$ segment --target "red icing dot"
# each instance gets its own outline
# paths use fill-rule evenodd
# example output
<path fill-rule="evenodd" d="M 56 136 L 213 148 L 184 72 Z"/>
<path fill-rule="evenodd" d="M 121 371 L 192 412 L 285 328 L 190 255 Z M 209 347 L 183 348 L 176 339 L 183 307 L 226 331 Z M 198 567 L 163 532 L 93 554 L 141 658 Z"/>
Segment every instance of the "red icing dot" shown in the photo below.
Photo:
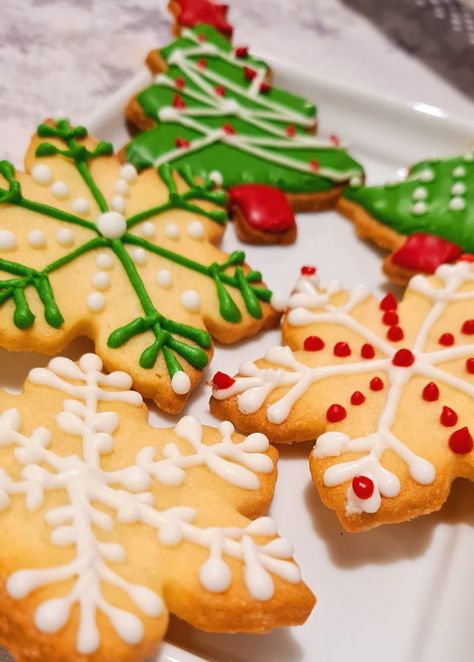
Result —
<path fill-rule="evenodd" d="M 228 5 L 212 0 L 176 0 L 180 8 L 177 18 L 177 22 L 184 27 L 193 27 L 202 23 L 211 25 L 228 37 L 232 36 L 233 29 L 227 20 Z"/>
<path fill-rule="evenodd" d="M 403 348 L 397 351 L 392 358 L 392 362 L 394 366 L 401 367 L 410 367 L 415 362 L 415 357 L 409 349 Z"/>
<path fill-rule="evenodd" d="M 306 265 L 302 266 L 300 271 L 301 275 L 310 276 L 315 274 L 317 270 L 318 269 L 314 266 L 310 265 Z"/>
<path fill-rule="evenodd" d="M 202 58 L 200 58 L 197 63 L 197 65 L 200 69 L 204 69 L 207 67 L 207 63 L 206 59 Z"/>
<path fill-rule="evenodd" d="M 449 333 L 444 333 L 438 338 L 438 343 L 444 346 L 450 346 L 454 344 L 454 338 L 453 334 Z"/>
<path fill-rule="evenodd" d="M 366 399 L 363 393 L 359 391 L 355 391 L 351 396 L 351 404 L 357 406 L 362 405 L 365 400 Z"/>
<path fill-rule="evenodd" d="M 257 74 L 257 72 L 252 68 L 244 65 L 243 69 L 244 75 L 247 80 L 253 80 Z"/>
<path fill-rule="evenodd" d="M 471 357 L 467 359 L 465 365 L 467 372 L 471 374 L 474 374 L 474 357 Z"/>
<path fill-rule="evenodd" d="M 344 419 L 347 414 L 346 409 L 342 405 L 338 404 L 332 404 L 327 410 L 326 415 L 328 422 L 338 422 Z"/>
<path fill-rule="evenodd" d="M 433 382 L 429 382 L 423 389 L 422 394 L 423 399 L 430 402 L 438 400 L 439 396 L 439 389 L 437 385 Z"/>
<path fill-rule="evenodd" d="M 352 488 L 355 495 L 360 499 L 364 500 L 369 499 L 373 495 L 374 491 L 374 485 L 373 481 L 369 478 L 365 476 L 355 476 L 352 481 Z"/>
<path fill-rule="evenodd" d="M 264 94 L 269 92 L 271 90 L 272 86 L 267 82 L 265 81 L 260 84 L 259 91 Z"/>
<path fill-rule="evenodd" d="M 466 334 L 467 335 L 473 335 L 474 333 L 474 319 L 469 319 L 464 322 L 461 329 L 462 333 Z"/>
<path fill-rule="evenodd" d="M 248 55 L 249 50 L 248 47 L 245 46 L 235 47 L 235 53 L 236 57 L 241 58 L 247 57 Z"/>
<path fill-rule="evenodd" d="M 370 389 L 373 391 L 378 391 L 383 390 L 384 386 L 383 380 L 378 377 L 374 377 L 370 382 Z"/>
<path fill-rule="evenodd" d="M 398 250 L 394 252 L 391 259 L 396 264 L 409 270 L 422 272 L 430 274 L 434 273 L 441 264 L 455 261 L 460 257 L 462 249 L 457 245 L 441 237 L 420 232 L 409 235 L 405 242 Z"/>
<path fill-rule="evenodd" d="M 381 310 L 388 311 L 396 310 L 398 307 L 398 302 L 393 293 L 387 293 L 380 302 L 379 306 Z"/>
<path fill-rule="evenodd" d="M 296 134 L 296 129 L 294 125 L 288 125 L 286 128 L 285 132 L 288 137 L 294 137 Z"/>
<path fill-rule="evenodd" d="M 234 379 L 229 375 L 223 372 L 217 371 L 213 377 L 212 382 L 213 386 L 218 389 L 226 389 L 231 387 L 235 383 L 235 379 Z"/>
<path fill-rule="evenodd" d="M 465 454 L 471 452 L 474 446 L 474 440 L 467 427 L 463 427 L 455 431 L 450 435 L 448 444 L 450 448 L 454 453 L 459 454 Z"/>
<path fill-rule="evenodd" d="M 230 135 L 234 135 L 236 132 L 234 128 L 231 124 L 227 123 L 225 123 L 222 127 L 223 130 L 226 134 Z"/>
<path fill-rule="evenodd" d="M 350 355 L 351 351 L 350 347 L 348 343 L 343 341 L 342 341 L 335 343 L 333 350 L 333 354 L 338 357 L 346 357 Z"/>
<path fill-rule="evenodd" d="M 369 343 L 366 343 L 362 345 L 360 353 L 361 357 L 365 359 L 372 359 L 375 355 L 375 351 L 373 346 Z"/>
<path fill-rule="evenodd" d="M 310 165 L 310 169 L 314 172 L 316 172 L 318 171 L 320 166 L 317 160 L 311 160 L 309 164 Z"/>
<path fill-rule="evenodd" d="M 222 97 L 225 96 L 225 89 L 223 86 L 217 85 L 214 89 L 215 94 Z"/>
<path fill-rule="evenodd" d="M 230 204 L 238 207 L 248 223 L 259 230 L 270 232 L 285 232 L 296 227 L 295 217 L 286 197 L 280 189 L 271 186 L 256 184 L 242 184 L 231 187 L 228 191 Z"/>
<path fill-rule="evenodd" d="M 330 142 L 334 145 L 337 146 L 341 145 L 340 144 L 340 141 L 337 135 L 333 134 L 332 133 L 329 137 Z"/>
<path fill-rule="evenodd" d="M 393 326 L 388 329 L 387 334 L 386 334 L 388 339 L 393 342 L 397 342 L 403 339 L 404 337 L 404 333 L 400 326 Z"/>
<path fill-rule="evenodd" d="M 186 105 L 182 98 L 177 94 L 176 94 L 173 99 L 173 107 L 177 109 L 183 109 L 187 106 Z"/>
<path fill-rule="evenodd" d="M 181 77 L 179 77 L 175 79 L 175 84 L 178 89 L 184 89 L 185 85 L 185 80 Z"/>
<path fill-rule="evenodd" d="M 304 350 L 309 351 L 319 351 L 323 349 L 325 345 L 324 341 L 320 337 L 316 336 L 308 336 L 304 341 Z"/>
<path fill-rule="evenodd" d="M 382 318 L 383 325 L 384 324 L 388 326 L 393 326 L 397 325 L 399 321 L 399 317 L 397 313 L 393 310 L 389 310 L 384 313 L 384 314 Z"/>
<path fill-rule="evenodd" d="M 176 147 L 181 148 L 188 148 L 190 145 L 190 141 L 184 138 L 177 137 L 175 140 L 175 143 Z"/>
<path fill-rule="evenodd" d="M 440 420 L 441 424 L 447 427 L 451 427 L 457 424 L 458 419 L 458 415 L 454 410 L 447 406 L 443 406 L 442 412 L 440 416 Z"/>

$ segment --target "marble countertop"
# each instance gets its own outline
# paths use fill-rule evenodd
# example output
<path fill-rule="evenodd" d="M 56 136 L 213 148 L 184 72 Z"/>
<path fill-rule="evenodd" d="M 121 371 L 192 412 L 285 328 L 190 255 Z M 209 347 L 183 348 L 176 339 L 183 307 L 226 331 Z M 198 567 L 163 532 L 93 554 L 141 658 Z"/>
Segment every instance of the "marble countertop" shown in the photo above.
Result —
<path fill-rule="evenodd" d="M 164 1 L 152 0 L 2 0 L 0 28 L 0 101 L 2 156 L 19 164 L 33 127 L 46 116 L 66 115 L 74 121 L 83 120 L 107 100 L 110 95 L 138 71 L 148 50 L 170 39 L 170 24 Z M 451 113 L 469 120 L 473 117 L 474 103 L 415 57 L 390 41 L 366 19 L 348 6 L 350 2 L 338 0 L 231 0 L 230 18 L 235 28 L 235 43 L 250 44 L 254 51 L 303 66 L 320 77 L 406 101 L 416 101 L 439 106 Z"/>

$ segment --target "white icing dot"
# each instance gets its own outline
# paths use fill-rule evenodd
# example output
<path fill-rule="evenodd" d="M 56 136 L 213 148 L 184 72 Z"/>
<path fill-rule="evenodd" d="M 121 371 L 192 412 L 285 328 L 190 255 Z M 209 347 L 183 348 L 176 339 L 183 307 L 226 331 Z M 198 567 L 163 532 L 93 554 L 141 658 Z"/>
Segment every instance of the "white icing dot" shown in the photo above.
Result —
<path fill-rule="evenodd" d="M 122 178 L 128 182 L 130 182 L 134 181 L 137 177 L 137 171 L 135 167 L 131 164 L 127 163 L 122 166 L 120 170 L 120 174 L 121 178 Z"/>
<path fill-rule="evenodd" d="M 165 236 L 171 239 L 177 240 L 180 236 L 180 230 L 179 228 L 176 224 L 170 223 L 166 225 L 165 230 Z"/>
<path fill-rule="evenodd" d="M 112 210 L 122 213 L 125 211 L 125 201 L 122 195 L 117 195 L 112 198 L 111 203 Z"/>
<path fill-rule="evenodd" d="M 456 166 L 458 167 L 454 168 L 453 173 L 452 173 L 454 177 L 461 177 L 465 176 L 466 172 L 465 167 L 463 166 Z"/>
<path fill-rule="evenodd" d="M 73 211 L 77 213 L 86 214 L 90 211 L 90 205 L 88 200 L 84 198 L 78 197 L 80 198 L 75 198 L 72 202 L 71 206 Z"/>
<path fill-rule="evenodd" d="M 460 197 L 452 197 L 450 201 L 448 205 L 448 206 L 450 210 L 459 211 L 465 209 L 466 204 L 464 198 Z"/>
<path fill-rule="evenodd" d="M 223 177 L 221 173 L 217 170 L 214 170 L 209 173 L 209 179 L 214 182 L 215 186 L 222 186 L 223 182 Z"/>
<path fill-rule="evenodd" d="M 189 376 L 183 371 L 177 371 L 173 376 L 171 382 L 171 386 L 174 393 L 181 395 L 183 395 L 189 392 L 191 385 Z"/>
<path fill-rule="evenodd" d="M 63 246 L 71 246 L 74 242 L 74 236 L 72 232 L 69 228 L 61 228 L 57 230 L 56 239 L 59 244 Z"/>
<path fill-rule="evenodd" d="M 66 183 L 60 180 L 53 182 L 50 190 L 53 195 L 58 198 L 62 199 L 66 198 L 69 194 L 69 189 Z"/>
<path fill-rule="evenodd" d="M 157 283 L 160 287 L 167 288 L 169 288 L 172 284 L 172 280 L 171 273 L 167 270 L 159 270 L 156 274 L 155 278 Z"/>
<path fill-rule="evenodd" d="M 454 195 L 462 195 L 466 192 L 466 188 L 465 184 L 461 182 L 454 183 L 451 189 L 451 193 Z"/>
<path fill-rule="evenodd" d="M 427 212 L 427 205 L 422 201 L 417 201 L 412 207 L 412 213 L 415 215 L 421 215 Z"/>
<path fill-rule="evenodd" d="M 432 169 L 428 168 L 425 168 L 425 169 L 421 171 L 419 175 L 419 179 L 424 182 L 429 182 L 433 181 L 434 177 L 434 173 Z"/>
<path fill-rule="evenodd" d="M 103 310 L 105 306 L 105 298 L 100 292 L 94 292 L 87 295 L 86 302 L 87 306 L 91 311 L 95 312 L 99 312 Z"/>
<path fill-rule="evenodd" d="M 474 154 L 473 152 L 469 152 L 465 154 L 463 158 L 464 158 L 465 161 L 470 162 L 474 160 Z"/>
<path fill-rule="evenodd" d="M 99 215 L 97 219 L 97 226 L 102 235 L 106 238 L 111 239 L 119 238 L 123 236 L 127 229 L 125 218 L 117 212 L 113 211 L 108 211 Z"/>
<path fill-rule="evenodd" d="M 356 175 L 356 176 L 351 177 L 349 181 L 350 186 L 353 187 L 361 186 L 362 182 L 362 181 L 361 177 Z"/>
<path fill-rule="evenodd" d="M 147 237 L 154 237 L 155 235 L 155 227 L 153 223 L 149 221 L 147 221 L 142 224 L 141 223 L 140 229 L 142 234 Z"/>
<path fill-rule="evenodd" d="M 1 229 L 0 232 L 0 249 L 5 251 L 12 250 L 17 247 L 17 242 L 15 234 L 9 230 Z"/>
<path fill-rule="evenodd" d="M 283 311 L 287 308 L 288 304 L 288 297 L 285 296 L 278 292 L 273 292 L 271 297 L 270 304 L 275 310 L 279 311 Z"/>
<path fill-rule="evenodd" d="M 91 280 L 94 287 L 100 290 L 107 290 L 110 285 L 110 276 L 104 271 L 99 271 L 94 274 L 93 275 Z"/>
<path fill-rule="evenodd" d="M 144 249 L 140 247 L 136 247 L 138 248 L 135 248 L 131 251 L 132 257 L 134 261 L 137 265 L 142 265 L 146 263 L 146 259 L 147 257 L 146 253 Z"/>
<path fill-rule="evenodd" d="M 122 195 L 126 195 L 128 192 L 129 188 L 128 184 L 126 180 L 121 178 L 116 181 L 115 185 L 115 189 L 118 194 Z"/>
<path fill-rule="evenodd" d="M 96 264 L 98 268 L 105 270 L 109 270 L 112 268 L 113 264 L 113 256 L 107 253 L 99 253 L 96 258 Z"/>
<path fill-rule="evenodd" d="M 198 312 L 200 308 L 200 297 L 197 291 L 193 290 L 185 290 L 181 295 L 180 301 L 182 305 L 187 311 L 192 312 Z"/>
<path fill-rule="evenodd" d="M 48 166 L 42 164 L 38 164 L 33 167 L 32 173 L 32 177 L 34 181 L 38 184 L 47 185 L 51 183 L 53 179 L 53 175 L 52 172 Z"/>
<path fill-rule="evenodd" d="M 37 248 L 41 248 L 45 247 L 46 243 L 46 237 L 43 231 L 38 229 L 34 229 L 29 232 L 27 238 L 28 242 L 32 247 Z"/>
<path fill-rule="evenodd" d="M 426 187 L 423 187 L 419 186 L 414 189 L 412 196 L 414 200 L 424 200 L 427 198 L 428 194 Z"/>
<path fill-rule="evenodd" d="M 192 238 L 197 240 L 204 237 L 204 226 L 200 221 L 196 220 L 189 223 L 187 227 L 187 234 Z"/>

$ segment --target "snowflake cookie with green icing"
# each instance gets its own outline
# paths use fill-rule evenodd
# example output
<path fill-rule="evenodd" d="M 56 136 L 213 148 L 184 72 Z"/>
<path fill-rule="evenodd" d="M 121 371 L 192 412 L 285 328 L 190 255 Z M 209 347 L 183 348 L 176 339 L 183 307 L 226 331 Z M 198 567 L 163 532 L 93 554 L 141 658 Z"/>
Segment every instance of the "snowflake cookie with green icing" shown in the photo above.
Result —
<path fill-rule="evenodd" d="M 138 168 L 164 164 L 188 164 L 195 175 L 205 178 L 210 176 L 227 188 L 240 184 L 260 184 L 276 186 L 285 192 L 295 209 L 317 209 L 331 207 L 349 181 L 360 183 L 364 177 L 361 166 L 350 157 L 335 135 L 327 139 L 316 137 L 316 110 L 314 105 L 306 100 L 271 84 L 269 67 L 266 63 L 250 55 L 246 47 L 233 47 L 229 41 L 210 25 L 201 25 L 191 29 L 183 29 L 179 38 L 164 48 L 150 53 L 147 62 L 155 78 L 152 84 L 137 95 L 127 107 L 127 119 L 143 132 L 133 139 L 126 149 L 126 158 Z"/>
<path fill-rule="evenodd" d="M 363 285 L 347 292 L 336 280 L 322 288 L 314 266 L 303 267 L 283 323 L 283 346 L 270 348 L 260 361 L 242 363 L 235 378 L 219 371 L 213 378 L 212 412 L 232 421 L 239 430 L 265 432 L 272 441 L 287 443 L 317 439 L 310 461 L 312 477 L 324 503 L 336 511 L 344 527 L 355 532 L 385 523 L 403 521 L 439 509 L 449 494 L 451 482 L 458 477 L 474 480 L 474 265 L 465 260 L 452 265 L 441 265 L 433 277 L 413 276 L 401 303 L 390 292 L 379 303 Z"/>
<path fill-rule="evenodd" d="M 47 367 L 31 370 L 22 395 L 0 393 L 0 525 L 4 534 L 0 551 L 0 567 L 2 588 L 0 642 L 19 660 L 137 662 L 153 657 L 167 628 L 169 612 L 204 630 L 264 632 L 276 626 L 301 624 L 314 606 L 314 597 L 300 579 L 300 572 L 292 557 L 292 544 L 277 535 L 274 522 L 264 515 L 271 499 L 276 477 L 276 453 L 263 434 L 235 435 L 232 423 L 221 423 L 217 429 L 203 427 L 194 417 L 183 417 L 174 428 L 156 429 L 147 423 L 148 412 L 139 394 L 131 390 L 132 380 L 125 372 L 103 373 L 101 358 L 87 353 L 76 363 L 66 358 L 53 358 Z"/>
<path fill-rule="evenodd" d="M 7 349 L 56 353 L 78 335 L 90 336 L 108 369 L 127 369 L 137 389 L 167 411 L 180 411 L 191 388 L 197 384 L 212 352 L 211 336 L 224 343 L 233 343 L 275 323 L 277 315 L 270 305 L 272 294 L 261 282 L 261 274 L 246 267 L 241 250 L 228 255 L 216 247 L 224 231 L 226 212 L 220 207 L 224 195 L 209 178 L 198 184 L 184 165 L 177 173 L 166 164 L 139 174 L 131 164 L 120 165 L 109 143 L 93 141 L 84 127 L 73 127 L 65 120 L 40 125 L 26 157 L 26 174 L 17 172 L 9 162 L 0 161 L 0 344 Z"/>

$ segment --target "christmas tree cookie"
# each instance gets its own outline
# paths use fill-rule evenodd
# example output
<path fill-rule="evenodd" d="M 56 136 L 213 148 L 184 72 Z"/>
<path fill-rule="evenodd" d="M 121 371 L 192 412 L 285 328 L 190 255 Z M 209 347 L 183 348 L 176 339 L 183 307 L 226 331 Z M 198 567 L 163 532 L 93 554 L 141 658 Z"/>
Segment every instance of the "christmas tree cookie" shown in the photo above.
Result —
<path fill-rule="evenodd" d="M 463 260 L 454 265 L 442 265 L 432 277 L 417 275 L 411 280 L 401 303 L 390 293 L 378 302 L 363 285 L 347 292 L 335 281 L 322 289 L 313 267 L 303 267 L 283 324 L 283 346 L 270 348 L 262 360 L 242 363 L 236 377 L 217 372 L 213 381 L 212 413 L 232 421 L 238 429 L 265 432 L 272 441 L 286 443 L 317 439 L 310 461 L 311 474 L 324 503 L 336 511 L 343 526 L 350 531 L 369 529 L 383 523 L 401 522 L 439 509 L 448 496 L 452 481 L 459 476 L 474 481 L 474 264 Z"/>
<path fill-rule="evenodd" d="M 328 139 L 313 136 L 316 126 L 316 111 L 313 104 L 271 84 L 269 67 L 263 62 L 251 56 L 245 47 L 233 47 L 228 40 L 211 26 L 203 25 L 183 31 L 181 37 L 166 47 L 150 53 L 147 63 L 155 77 L 154 83 L 138 94 L 127 107 L 127 120 L 141 132 L 125 149 L 126 159 L 139 169 L 153 165 L 171 164 L 175 166 L 186 163 L 195 175 L 202 178 L 214 177 L 225 189 L 246 182 L 274 186 L 285 192 L 293 208 L 297 210 L 322 209 L 333 206 L 343 189 L 349 182 L 360 183 L 363 177 L 362 167 L 350 157 L 335 135 Z"/>
<path fill-rule="evenodd" d="M 271 293 L 261 282 L 261 274 L 246 267 L 242 251 L 226 254 L 216 247 L 224 231 L 226 212 L 220 207 L 225 197 L 208 177 L 198 185 L 187 167 L 172 171 L 168 163 L 139 174 L 131 164 L 121 165 L 110 144 L 91 139 L 84 127 L 73 127 L 65 120 L 40 125 L 26 157 L 26 174 L 18 173 L 9 162 L 0 161 L 0 286 L 1 346 L 13 351 L 37 351 L 49 354 L 58 352 L 77 336 L 90 336 L 108 369 L 127 369 L 140 393 L 155 400 L 160 407 L 172 413 L 182 409 L 190 391 L 197 384 L 212 353 L 211 336 L 224 343 L 234 343 L 277 322 L 277 313 L 270 307 Z"/>
<path fill-rule="evenodd" d="M 100 357 L 86 353 L 77 364 L 65 358 L 53 358 L 48 367 L 32 370 L 20 396 L 0 391 L 0 524 L 3 534 L 0 552 L 1 598 L 0 641 L 18 661 L 57 662 L 137 662 L 154 658 L 166 630 L 170 612 L 199 628 L 215 632 L 265 632 L 276 626 L 301 624 L 307 618 L 316 600 L 301 580 L 290 542 L 277 536 L 275 523 L 264 514 L 271 500 L 276 477 L 276 454 L 263 434 L 236 435 L 231 423 L 221 423 L 217 429 L 207 428 L 188 415 L 173 428 L 157 429 L 148 425 L 148 411 L 138 393 L 130 390 L 132 379 L 124 372 L 103 373 Z"/>
<path fill-rule="evenodd" d="M 338 210 L 355 222 L 357 234 L 392 252 L 384 261 L 384 270 L 391 279 L 401 284 L 406 284 L 411 276 L 418 272 L 432 274 L 441 263 L 456 261 L 462 253 L 474 253 L 474 152 L 469 152 L 460 157 L 422 161 L 413 166 L 404 180 L 382 186 L 363 187 L 359 186 L 347 188 L 338 203 Z"/>

